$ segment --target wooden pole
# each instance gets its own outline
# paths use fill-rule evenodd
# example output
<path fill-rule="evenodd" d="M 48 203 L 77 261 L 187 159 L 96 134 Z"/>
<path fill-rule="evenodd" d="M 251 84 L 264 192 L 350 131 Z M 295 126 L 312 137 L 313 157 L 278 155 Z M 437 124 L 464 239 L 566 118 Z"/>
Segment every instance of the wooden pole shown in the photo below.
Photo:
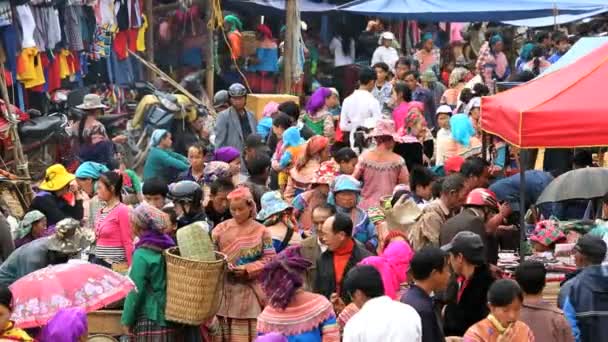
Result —
<path fill-rule="evenodd" d="M 148 26 L 147 30 L 145 34 L 146 50 L 145 52 L 146 58 L 149 62 L 153 63 L 155 62 L 154 51 L 154 33 L 155 29 L 154 22 L 154 16 L 153 1 L 144 1 L 145 7 L 145 12 L 147 20 Z M 148 70 L 147 75 L 147 79 L 151 82 L 154 78 L 154 73 L 150 70 Z"/>
<path fill-rule="evenodd" d="M 300 23 L 296 23 L 296 0 L 286 0 L 286 32 L 284 44 L 284 57 L 283 61 L 284 69 L 284 88 L 285 93 L 292 94 L 293 74 L 293 65 L 290 63 L 295 60 L 295 47 L 296 43 L 292 39 L 297 28 L 299 28 Z"/>
<path fill-rule="evenodd" d="M 27 161 L 24 155 L 17 128 L 17 122 L 11 110 L 10 102 L 8 94 L 4 72 L 0 72 L 0 88 L 2 100 L 4 101 L 6 110 L 2 114 L 9 123 L 9 131 L 14 145 L 13 150 L 16 167 L 16 174 L 17 176 L 29 179 L 30 177 L 28 165 Z"/>
<path fill-rule="evenodd" d="M 205 48 L 205 63 L 206 61 L 205 78 L 206 92 L 208 97 L 213 98 L 214 94 L 214 76 L 215 72 L 214 68 L 215 32 L 214 30 L 208 28 L 207 33 L 207 45 Z M 206 15 L 205 22 L 209 23 L 215 14 L 213 8 L 212 0 L 206 0 Z"/>

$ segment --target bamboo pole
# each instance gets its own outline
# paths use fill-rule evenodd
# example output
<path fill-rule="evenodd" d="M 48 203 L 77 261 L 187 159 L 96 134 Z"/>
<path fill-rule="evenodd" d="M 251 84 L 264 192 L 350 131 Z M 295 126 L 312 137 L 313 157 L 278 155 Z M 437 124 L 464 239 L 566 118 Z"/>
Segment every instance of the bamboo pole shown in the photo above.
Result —
<path fill-rule="evenodd" d="M 5 104 L 5 109 L 2 114 L 9 123 L 9 132 L 12 137 L 13 145 L 14 143 L 13 151 L 16 167 L 16 174 L 17 176 L 29 179 L 30 177 L 28 165 L 27 161 L 23 153 L 23 150 L 17 128 L 17 122 L 11 110 L 10 102 L 4 73 L 0 71 L 0 89 L 2 98 Z"/>
<path fill-rule="evenodd" d="M 154 62 L 155 58 L 154 53 L 154 30 L 155 32 L 154 23 L 154 15 L 153 0 L 144 1 L 146 18 L 147 18 L 148 28 L 145 35 L 146 49 L 146 59 L 149 61 Z M 152 81 L 154 77 L 154 73 L 149 69 L 147 75 L 149 81 Z"/>
<path fill-rule="evenodd" d="M 296 42 L 293 41 L 293 39 L 296 28 L 299 28 L 300 23 L 295 23 L 296 13 L 296 0 L 286 0 L 286 31 L 284 49 L 284 63 L 283 61 L 284 69 L 284 92 L 290 94 L 292 93 L 293 77 L 293 65 L 291 65 L 291 61 L 293 61 L 296 52 L 295 49 Z"/>
<path fill-rule="evenodd" d="M 215 31 L 209 27 L 207 30 L 207 45 L 205 48 L 205 60 L 206 64 L 205 73 L 205 87 L 207 96 L 212 98 L 214 95 L 214 72 L 215 74 L 214 65 L 215 35 Z M 213 8 L 213 4 L 211 0 L 207 0 L 206 3 L 206 15 L 205 22 L 209 23 L 215 14 Z"/>

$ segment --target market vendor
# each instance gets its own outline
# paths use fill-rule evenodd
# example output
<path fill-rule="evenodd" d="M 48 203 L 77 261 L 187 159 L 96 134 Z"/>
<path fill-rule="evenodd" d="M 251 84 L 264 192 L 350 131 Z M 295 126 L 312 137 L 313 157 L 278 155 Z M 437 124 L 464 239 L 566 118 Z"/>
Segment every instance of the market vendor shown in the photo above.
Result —
<path fill-rule="evenodd" d="M 78 144 L 79 148 L 79 157 L 84 161 L 94 161 L 105 165 L 112 169 L 117 167 L 114 155 L 115 154 L 114 143 L 125 143 L 127 139 L 124 135 L 115 136 L 111 141 L 107 134 L 105 126 L 97 120 L 99 116 L 104 114 L 104 110 L 109 107 L 103 104 L 100 96 L 96 94 L 87 94 L 84 98 L 82 104 L 75 107 L 84 111 L 84 115 L 78 124 L 77 129 Z"/>
<path fill-rule="evenodd" d="M 13 252 L 5 262 L 0 265 L 0 286 L 8 286 L 20 278 L 35 271 L 51 265 L 66 263 L 71 258 L 77 255 L 85 248 L 90 245 L 92 238 L 83 232 L 78 221 L 71 218 L 67 218 L 56 223 L 56 232 L 51 236 L 38 239 L 24 245 Z"/>
<path fill-rule="evenodd" d="M 535 252 L 540 253 L 549 252 L 553 252 L 557 243 L 566 243 L 566 237 L 564 233 L 555 225 L 554 221 L 548 220 L 544 220 L 537 223 L 534 231 L 530 237 L 530 241 Z"/>
<path fill-rule="evenodd" d="M 75 175 L 69 173 L 63 165 L 59 164 L 55 164 L 46 169 L 44 181 L 39 186 L 40 190 L 36 195 L 32 201 L 29 210 L 38 210 L 46 216 L 48 225 L 51 226 L 66 218 L 72 218 L 78 220 L 83 219 L 83 203 L 82 199 L 76 190 L 76 186 L 71 184 L 75 179 Z"/>

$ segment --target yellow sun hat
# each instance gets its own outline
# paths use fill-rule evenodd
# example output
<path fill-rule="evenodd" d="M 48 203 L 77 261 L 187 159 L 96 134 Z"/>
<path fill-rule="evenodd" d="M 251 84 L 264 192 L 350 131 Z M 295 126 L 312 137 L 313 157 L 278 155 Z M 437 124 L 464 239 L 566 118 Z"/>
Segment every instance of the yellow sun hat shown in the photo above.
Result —
<path fill-rule="evenodd" d="M 39 189 L 47 191 L 56 191 L 60 190 L 66 186 L 75 179 L 75 175 L 69 173 L 63 165 L 59 164 L 54 164 L 46 169 L 44 181 L 39 185 Z"/>

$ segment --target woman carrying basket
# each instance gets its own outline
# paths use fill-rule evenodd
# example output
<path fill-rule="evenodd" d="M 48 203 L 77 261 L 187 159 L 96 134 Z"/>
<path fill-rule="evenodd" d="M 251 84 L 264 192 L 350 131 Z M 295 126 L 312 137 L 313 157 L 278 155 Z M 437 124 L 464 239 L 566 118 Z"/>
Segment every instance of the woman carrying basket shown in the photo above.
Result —
<path fill-rule="evenodd" d="M 217 225 L 212 232 L 212 238 L 217 247 L 218 251 L 226 255 L 228 264 L 228 273 L 224 287 L 223 296 L 218 314 L 221 327 L 222 341 L 229 342 L 252 341 L 256 335 L 256 319 L 262 311 L 265 299 L 259 283 L 258 277 L 265 265 L 273 259 L 275 254 L 270 233 L 263 225 L 255 221 L 256 213 L 256 206 L 252 195 L 248 188 L 240 187 L 228 194 L 229 207 L 233 218 Z"/>
<path fill-rule="evenodd" d="M 167 235 L 162 233 L 169 224 L 169 216 L 162 211 L 146 203 L 142 203 L 131 212 L 131 221 L 133 233 L 140 238 L 135 245 L 129 277 L 133 280 L 137 290 L 133 290 L 126 298 L 122 315 L 121 323 L 126 334 L 131 334 L 133 341 L 178 341 L 177 332 L 165 319 L 166 289 L 166 269 L 163 250 L 174 246 L 173 240 Z"/>

